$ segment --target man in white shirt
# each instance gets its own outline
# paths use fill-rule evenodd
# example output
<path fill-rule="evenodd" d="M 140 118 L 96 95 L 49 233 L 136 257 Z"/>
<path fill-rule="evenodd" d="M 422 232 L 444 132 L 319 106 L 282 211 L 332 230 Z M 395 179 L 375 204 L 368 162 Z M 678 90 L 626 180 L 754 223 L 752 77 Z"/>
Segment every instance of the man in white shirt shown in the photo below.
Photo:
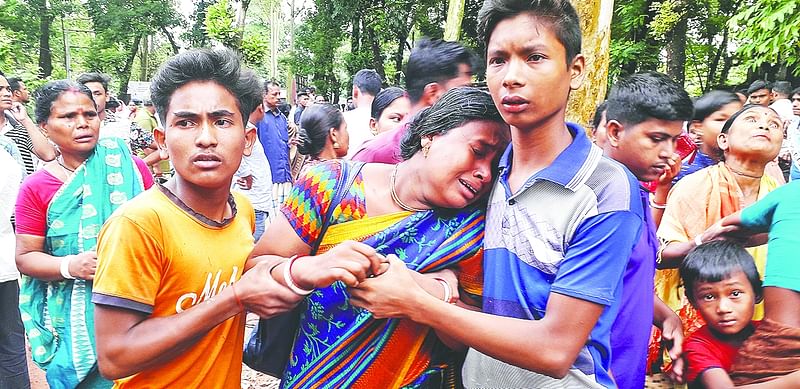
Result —
<path fill-rule="evenodd" d="M 254 237 L 257 242 L 263 233 L 267 224 L 275 214 L 272 197 L 273 183 L 269 163 L 259 139 L 256 138 L 250 155 L 244 156 L 232 182 L 232 189 L 240 191 L 249 199 L 253 206 L 255 213 L 255 228 Z M 249 117 L 247 126 L 255 128 L 254 123 L 260 122 L 263 118 L 265 113 L 263 104 L 259 104 Z"/>
<path fill-rule="evenodd" d="M 792 122 L 795 116 L 792 109 L 792 102 L 789 100 L 792 89 L 791 83 L 787 81 L 776 81 L 772 87 L 772 94 L 774 102 L 769 106 L 779 114 L 784 123 Z"/>
<path fill-rule="evenodd" d="M 346 158 L 350 158 L 359 150 L 361 145 L 366 141 L 371 139 L 375 136 L 372 132 L 369 126 L 371 107 L 375 97 L 380 91 L 382 87 L 382 82 L 380 77 L 376 71 L 371 69 L 362 69 L 357 72 L 353 78 L 352 96 L 356 108 L 343 113 L 346 122 L 349 135 L 349 150 Z"/>
<path fill-rule="evenodd" d="M 22 177 L 22 172 L 17 162 L 4 148 L 0 148 L 0 182 L 0 388 L 30 388 L 25 349 L 24 331 L 18 307 L 19 303 L 19 273 L 15 264 L 15 234 L 10 220 Z"/>

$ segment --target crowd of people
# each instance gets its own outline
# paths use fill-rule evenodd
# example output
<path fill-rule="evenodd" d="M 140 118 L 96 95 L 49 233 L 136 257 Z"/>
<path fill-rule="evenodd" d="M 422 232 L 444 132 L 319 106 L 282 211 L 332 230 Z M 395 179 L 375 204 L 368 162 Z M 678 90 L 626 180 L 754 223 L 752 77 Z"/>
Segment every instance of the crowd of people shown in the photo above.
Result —
<path fill-rule="evenodd" d="M 800 388 L 800 269 L 791 258 L 800 246 L 800 172 L 800 91 L 784 81 L 754 81 L 746 91 L 714 90 L 694 99 L 676 82 L 657 72 L 639 72 L 616 81 L 587 129 L 566 121 L 567 100 L 586 75 L 578 16 L 568 0 L 484 0 L 477 26 L 486 49 L 486 89 L 471 86 L 477 57 L 459 43 L 423 38 L 412 50 L 405 69 L 405 88 L 384 85 L 377 72 L 366 68 L 353 75 L 352 110 L 327 103 L 310 89 L 301 89 L 290 110 L 281 102 L 281 85 L 261 79 L 228 49 L 198 49 L 177 54 L 161 66 L 151 81 L 150 100 L 130 107 L 109 96 L 108 77 L 98 72 L 46 83 L 31 94 L 19 78 L 0 76 L 0 360 L 0 388 L 29 388 L 26 348 L 52 388 L 239 388 L 242 369 L 246 313 L 258 315 L 264 328 L 279 319 L 294 323 L 279 334 L 292 342 L 276 374 L 282 388 L 643 388 L 653 374 L 665 374 L 674 384 L 700 388 Z M 256 351 L 271 358 L 269 348 Z"/>

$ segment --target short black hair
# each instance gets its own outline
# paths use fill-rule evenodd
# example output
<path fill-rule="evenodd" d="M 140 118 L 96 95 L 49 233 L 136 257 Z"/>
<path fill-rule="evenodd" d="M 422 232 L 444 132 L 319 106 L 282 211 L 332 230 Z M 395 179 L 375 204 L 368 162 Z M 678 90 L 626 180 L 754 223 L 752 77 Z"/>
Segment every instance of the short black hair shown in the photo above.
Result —
<path fill-rule="evenodd" d="M 695 303 L 693 289 L 698 282 L 718 282 L 730 277 L 734 272 L 741 271 L 745 274 L 753 289 L 757 302 L 762 297 L 762 282 L 760 278 L 752 256 L 740 245 L 731 241 L 719 240 L 705 243 L 692 250 L 685 258 L 679 270 L 682 281 L 685 288 L 685 293 L 691 303 Z"/>
<path fill-rule="evenodd" d="M 595 131 L 596 130 L 602 120 L 603 116 L 607 109 L 608 103 L 607 101 L 603 101 L 596 107 L 594 115 L 592 121 L 592 127 Z"/>
<path fill-rule="evenodd" d="M 311 156 L 315 158 L 319 156 L 326 144 L 329 134 L 329 130 L 332 128 L 338 129 L 344 120 L 342 113 L 334 105 L 325 103 L 315 104 L 303 110 L 300 120 L 300 129 L 298 133 L 298 151 L 302 154 Z"/>
<path fill-rule="evenodd" d="M 431 83 L 440 83 L 457 77 L 459 72 L 459 65 L 466 64 L 473 68 L 474 57 L 467 48 L 456 42 L 445 41 L 438 39 L 432 39 L 424 38 L 417 42 L 409 57 L 406 67 L 406 88 L 412 103 L 418 102 L 422 97 L 425 86 Z"/>
<path fill-rule="evenodd" d="M 625 125 L 635 126 L 650 119 L 656 119 L 670 121 L 688 121 L 692 119 L 693 113 L 693 103 L 687 92 L 680 85 L 664 74 L 656 72 L 642 72 L 620 79 L 612 88 L 608 97 L 608 105 L 606 116 L 608 121 L 615 120 Z"/>
<path fill-rule="evenodd" d="M 262 92 L 258 77 L 253 71 L 242 67 L 240 57 L 234 51 L 227 49 L 197 49 L 184 52 L 174 56 L 161 66 L 152 79 L 150 91 L 152 101 L 155 106 L 162 123 L 166 123 L 166 116 L 172 96 L 176 90 L 193 81 L 212 81 L 223 87 L 232 94 L 236 101 L 244 122 L 246 123 L 251 113 L 262 101 Z"/>
<path fill-rule="evenodd" d="M 390 87 L 385 89 L 384 89 L 377 94 L 371 105 L 371 118 L 378 120 L 380 117 L 383 111 L 397 99 L 401 97 L 408 96 L 404 89 L 396 87 Z"/>
<path fill-rule="evenodd" d="M 777 81 L 773 83 L 772 88 L 772 92 L 778 94 L 787 95 L 791 93 L 792 87 L 791 83 L 788 81 Z"/>
<path fill-rule="evenodd" d="M 702 121 L 728 104 L 735 102 L 739 103 L 740 99 L 735 93 L 722 90 L 713 90 L 699 97 L 694 103 L 694 111 L 693 120 L 698 121 Z"/>
<path fill-rule="evenodd" d="M 53 104 L 63 93 L 68 92 L 82 93 L 91 100 L 92 105 L 96 107 L 91 91 L 86 86 L 81 83 L 74 82 L 69 80 L 57 80 L 48 82 L 37 90 L 35 94 L 36 100 L 34 115 L 37 124 L 42 124 L 46 123 L 50 115 Z"/>
<path fill-rule="evenodd" d="M 15 77 L 10 77 L 6 79 L 12 92 L 20 90 L 21 86 L 21 84 L 25 82 L 21 79 L 21 78 Z"/>
<path fill-rule="evenodd" d="M 789 96 L 790 98 L 795 95 L 800 95 L 800 87 L 793 89 Z"/>
<path fill-rule="evenodd" d="M 558 40 L 565 47 L 567 64 L 568 66 L 581 51 L 582 33 L 580 27 L 580 21 L 576 10 L 568 0 L 485 0 L 478 14 L 478 36 L 488 49 L 489 39 L 497 24 L 506 19 L 512 18 L 524 13 L 547 22 L 551 25 Z"/>
<path fill-rule="evenodd" d="M 108 86 L 111 80 L 110 76 L 102 73 L 96 72 L 88 72 L 80 75 L 76 78 L 76 82 L 86 85 L 84 84 L 91 82 L 97 82 L 102 84 L 105 92 L 108 93 L 109 89 Z"/>
<path fill-rule="evenodd" d="M 276 87 L 280 89 L 281 86 L 280 85 L 277 81 L 273 80 L 265 80 L 263 84 L 263 88 L 264 92 L 268 92 L 269 88 L 272 87 Z"/>
<path fill-rule="evenodd" d="M 764 89 L 771 90 L 771 86 L 766 81 L 762 80 L 757 80 L 750 84 L 750 85 L 747 90 L 747 94 L 748 96 L 753 93 L 759 90 Z"/>
<path fill-rule="evenodd" d="M 402 159 L 407 160 L 422 149 L 421 140 L 425 137 L 443 134 L 468 122 L 480 120 L 495 121 L 501 123 L 505 123 L 488 93 L 472 87 L 457 87 L 448 91 L 432 106 L 424 109 L 415 115 L 409 125 L 400 145 Z"/>
<path fill-rule="evenodd" d="M 380 91 L 382 87 L 382 82 L 379 74 L 374 69 L 361 69 L 353 76 L 353 85 L 359 88 L 360 91 L 371 96 L 377 95 Z"/>

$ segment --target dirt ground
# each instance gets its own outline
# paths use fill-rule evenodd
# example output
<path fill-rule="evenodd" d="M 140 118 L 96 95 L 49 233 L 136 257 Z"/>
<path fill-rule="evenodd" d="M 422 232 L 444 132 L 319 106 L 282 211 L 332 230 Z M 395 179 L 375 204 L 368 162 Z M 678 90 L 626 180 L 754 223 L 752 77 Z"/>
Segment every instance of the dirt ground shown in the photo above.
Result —
<path fill-rule="evenodd" d="M 280 380 L 255 371 L 243 365 L 241 385 L 242 389 L 274 389 L 278 388 Z M 30 352 L 28 352 L 28 366 L 31 384 L 31 389 L 49 389 L 45 377 L 45 373 L 34 364 L 30 358 Z M 249 335 L 258 321 L 258 317 L 254 315 L 250 314 L 247 318 L 245 334 L 245 339 L 249 339 Z"/>

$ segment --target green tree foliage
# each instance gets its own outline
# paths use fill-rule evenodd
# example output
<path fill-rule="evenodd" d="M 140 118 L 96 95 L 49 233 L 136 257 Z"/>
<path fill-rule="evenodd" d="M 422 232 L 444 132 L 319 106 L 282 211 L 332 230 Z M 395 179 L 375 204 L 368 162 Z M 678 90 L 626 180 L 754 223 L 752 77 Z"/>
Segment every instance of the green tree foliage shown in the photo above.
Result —
<path fill-rule="evenodd" d="M 228 0 L 220 0 L 206 8 L 205 19 L 205 31 L 208 37 L 223 44 L 228 47 L 239 49 L 241 44 L 240 37 L 241 32 L 236 24 L 235 15 L 233 8 Z"/>
<path fill-rule="evenodd" d="M 800 0 L 756 0 L 748 1 L 746 6 L 730 20 L 730 26 L 735 31 L 735 36 L 741 43 L 738 47 L 737 52 L 741 57 L 744 64 L 753 69 L 757 68 L 764 64 L 779 64 L 792 68 L 795 75 L 800 75 L 800 69 L 798 65 L 800 53 Z"/>

